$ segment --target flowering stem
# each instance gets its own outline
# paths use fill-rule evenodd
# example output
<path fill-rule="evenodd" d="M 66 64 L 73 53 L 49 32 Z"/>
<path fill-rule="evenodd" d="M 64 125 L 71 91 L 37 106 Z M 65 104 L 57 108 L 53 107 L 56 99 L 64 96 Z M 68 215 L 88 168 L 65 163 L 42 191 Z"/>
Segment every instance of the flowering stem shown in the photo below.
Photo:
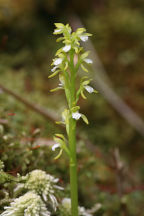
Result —
<path fill-rule="evenodd" d="M 77 166 L 76 149 L 76 120 L 72 118 L 72 113 L 71 109 L 75 106 L 75 96 L 76 92 L 75 87 L 75 74 L 76 72 L 74 66 L 74 54 L 75 53 L 71 52 L 70 57 L 71 83 L 70 100 L 70 105 L 69 103 L 70 109 L 69 126 L 69 134 L 68 136 L 69 140 L 70 156 L 71 154 L 70 161 L 70 179 L 71 197 L 71 210 L 72 216 L 78 216 L 78 193 L 77 176 Z"/>
<path fill-rule="evenodd" d="M 80 95 L 85 99 L 84 90 L 88 91 L 89 93 L 96 92 L 92 87 L 88 85 L 90 83 L 90 79 L 87 79 L 87 76 L 85 76 L 81 79 L 79 88 L 80 89 L 76 90 L 76 75 L 78 70 L 80 66 L 85 72 L 89 72 L 85 66 L 85 64 L 92 64 L 92 60 L 87 58 L 89 52 L 84 52 L 83 47 L 80 46 L 80 41 L 86 42 L 91 34 L 86 33 L 86 29 L 80 28 L 73 32 L 69 24 L 64 25 L 61 23 L 55 23 L 56 28 L 54 32 L 55 35 L 63 34 L 63 37 L 58 38 L 57 41 L 58 42 L 62 41 L 65 46 L 59 49 L 56 53 L 56 57 L 53 61 L 52 65 L 54 66 L 52 70 L 53 74 L 48 77 L 53 77 L 59 73 L 59 77 L 60 83 L 58 88 L 52 89 L 55 91 L 60 89 L 64 89 L 68 105 L 68 109 L 65 109 L 62 114 L 63 122 L 66 126 L 66 130 L 68 138 L 69 144 L 68 149 L 65 140 L 66 140 L 62 134 L 56 134 L 55 140 L 57 143 L 53 147 L 54 151 L 58 146 L 60 149 L 60 151 L 56 158 L 59 158 L 64 149 L 68 155 L 70 159 L 70 177 L 71 199 L 71 216 L 78 216 L 78 192 L 77 169 L 76 144 L 76 121 L 82 118 L 85 123 L 88 124 L 88 120 L 86 116 L 78 111 L 81 108 L 77 105 Z M 75 53 L 77 57 L 77 62 L 75 65 L 74 61 Z"/>

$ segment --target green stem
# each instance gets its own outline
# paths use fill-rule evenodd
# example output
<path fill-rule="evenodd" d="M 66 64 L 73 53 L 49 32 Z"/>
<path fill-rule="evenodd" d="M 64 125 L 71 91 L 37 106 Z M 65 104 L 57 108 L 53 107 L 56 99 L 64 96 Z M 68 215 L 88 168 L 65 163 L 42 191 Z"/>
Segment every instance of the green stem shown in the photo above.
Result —
<path fill-rule="evenodd" d="M 72 118 L 72 113 L 70 109 L 69 126 L 69 140 L 70 156 L 71 154 L 70 161 L 70 179 L 71 197 L 71 212 L 72 216 L 78 216 L 78 191 L 77 174 L 77 166 L 76 149 L 76 120 Z M 70 58 L 70 63 L 71 77 L 71 81 L 70 98 L 70 103 L 69 105 L 71 110 L 75 105 L 75 84 L 75 70 L 73 61 L 74 59 L 74 53 L 71 53 Z"/>
<path fill-rule="evenodd" d="M 75 136 L 76 128 L 76 124 L 75 120 L 71 118 L 70 121 L 70 125 L 69 142 L 71 155 L 70 162 L 70 179 L 71 195 L 71 207 L 72 205 L 71 210 L 72 216 L 78 216 L 78 193 L 77 176 L 77 166 L 76 149 L 76 140 Z"/>

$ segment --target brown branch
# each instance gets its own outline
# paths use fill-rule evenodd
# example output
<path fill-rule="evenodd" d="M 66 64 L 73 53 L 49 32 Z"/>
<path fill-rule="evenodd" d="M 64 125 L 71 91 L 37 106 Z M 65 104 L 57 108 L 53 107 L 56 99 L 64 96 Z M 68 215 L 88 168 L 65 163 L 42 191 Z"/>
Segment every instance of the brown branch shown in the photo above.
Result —
<path fill-rule="evenodd" d="M 58 121 L 58 116 L 50 110 L 46 109 L 39 105 L 33 103 L 27 100 L 18 94 L 11 90 L 1 84 L 0 83 L 0 88 L 1 90 L 9 95 L 10 95 L 22 103 L 29 108 L 35 112 L 39 114 L 49 121 L 53 123 L 57 121 Z M 86 144 L 86 145 L 89 150 L 97 155 L 99 154 L 99 152 L 98 148 L 93 145 L 95 144 L 92 144 L 89 140 L 84 138 L 78 133 L 77 134 L 77 138 L 83 140 Z M 65 126 L 61 124 L 57 124 L 56 126 L 60 128 L 62 130 L 66 129 L 65 128 Z"/>
<path fill-rule="evenodd" d="M 1 84 L 0 85 L 0 89 L 6 93 L 10 95 L 19 101 L 32 110 L 38 113 L 51 122 L 57 121 L 58 117 L 57 116 L 55 112 L 55 114 L 51 111 L 42 107 L 39 105 L 35 104 L 31 102 L 30 102 L 18 94 L 11 90 Z M 61 125 L 57 125 L 61 128 L 63 128 L 63 126 Z"/>

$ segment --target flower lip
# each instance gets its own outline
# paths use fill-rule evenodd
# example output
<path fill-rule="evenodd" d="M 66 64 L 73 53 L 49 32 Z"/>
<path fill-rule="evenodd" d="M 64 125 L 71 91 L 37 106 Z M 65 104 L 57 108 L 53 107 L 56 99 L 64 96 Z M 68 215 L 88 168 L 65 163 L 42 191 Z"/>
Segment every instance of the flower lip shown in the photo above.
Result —
<path fill-rule="evenodd" d="M 84 86 L 84 87 L 89 93 L 93 93 L 94 91 L 93 87 L 92 87 L 88 85 Z"/>
<path fill-rule="evenodd" d="M 67 52 L 71 49 L 71 45 L 66 45 L 61 49 L 65 52 Z"/>
<path fill-rule="evenodd" d="M 80 38 L 83 42 L 86 42 L 88 40 L 88 36 L 86 35 L 81 35 Z"/>
<path fill-rule="evenodd" d="M 77 111 L 78 112 L 73 112 L 72 114 L 72 118 L 76 120 L 79 120 L 81 116 L 81 114 Z"/>
<path fill-rule="evenodd" d="M 63 87 L 63 84 L 61 83 L 58 84 L 59 87 Z"/>
<path fill-rule="evenodd" d="M 53 72 L 59 67 L 56 66 L 52 68 L 51 71 L 52 72 Z"/>
<path fill-rule="evenodd" d="M 58 58 L 54 60 L 54 65 L 56 66 L 61 64 L 63 60 L 62 58 Z"/>
<path fill-rule="evenodd" d="M 54 33 L 59 33 L 63 30 L 59 29 L 56 29 L 55 28 Z"/>
<path fill-rule="evenodd" d="M 93 62 L 91 59 L 87 58 L 83 60 L 88 64 L 92 64 Z"/>
<path fill-rule="evenodd" d="M 55 149 L 60 147 L 60 144 L 58 143 L 54 144 L 52 147 L 52 151 L 55 151 Z"/>

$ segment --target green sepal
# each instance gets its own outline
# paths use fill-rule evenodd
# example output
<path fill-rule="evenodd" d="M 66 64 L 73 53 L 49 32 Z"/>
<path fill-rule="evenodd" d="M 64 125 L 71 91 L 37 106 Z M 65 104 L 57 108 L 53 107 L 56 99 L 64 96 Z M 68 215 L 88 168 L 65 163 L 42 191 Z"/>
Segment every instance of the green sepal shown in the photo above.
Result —
<path fill-rule="evenodd" d="M 60 71 L 61 70 L 58 70 L 52 73 L 52 74 L 47 77 L 50 78 L 51 78 L 57 75 Z"/>
<path fill-rule="evenodd" d="M 76 31 L 77 36 L 78 35 L 82 35 L 81 34 L 86 31 L 86 29 L 84 28 L 78 28 Z"/>
<path fill-rule="evenodd" d="M 77 55 L 79 50 L 78 47 L 74 47 L 74 49 L 76 53 Z"/>
<path fill-rule="evenodd" d="M 59 80 L 62 85 L 65 85 L 64 75 L 63 74 L 59 74 Z"/>
<path fill-rule="evenodd" d="M 81 55 L 81 59 L 85 59 L 89 54 L 91 52 L 87 51 L 85 52 Z"/>
<path fill-rule="evenodd" d="M 55 123 L 59 125 L 62 124 L 66 125 L 65 124 L 65 122 L 61 121 L 56 121 Z"/>
<path fill-rule="evenodd" d="M 71 44 L 71 40 L 67 39 L 66 39 L 62 42 L 65 44 Z"/>
<path fill-rule="evenodd" d="M 77 41 L 76 40 L 76 44 L 79 46 L 81 44 Z"/>
<path fill-rule="evenodd" d="M 71 110 L 72 114 L 73 112 L 77 112 L 80 108 L 80 106 L 76 106 L 72 108 Z"/>
<path fill-rule="evenodd" d="M 84 80 L 90 78 L 88 76 L 84 76 L 82 77 L 80 82 L 82 83 Z"/>
<path fill-rule="evenodd" d="M 85 33 L 86 36 L 92 36 L 92 34 L 90 33 Z"/>
<path fill-rule="evenodd" d="M 82 92 L 80 92 L 83 99 L 87 99 L 83 92 L 83 90 L 80 91 Z"/>
<path fill-rule="evenodd" d="M 69 150 L 66 144 L 66 140 L 63 134 L 55 134 L 54 138 L 55 142 L 60 144 L 60 148 L 64 150 L 65 150 L 65 151 L 69 156 L 70 154 Z"/>
<path fill-rule="evenodd" d="M 86 124 L 89 124 L 87 117 L 83 114 L 81 114 L 81 117 Z"/>
<path fill-rule="evenodd" d="M 57 28 L 59 29 L 64 28 L 64 24 L 60 23 L 54 23 Z"/>
<path fill-rule="evenodd" d="M 83 66 L 85 65 L 81 64 L 81 68 L 86 72 L 88 72 L 88 70 Z"/>
<path fill-rule="evenodd" d="M 66 131 L 68 135 L 69 133 L 69 111 L 70 110 L 66 109 L 62 112 L 62 118 L 64 119 L 66 127 Z"/>
<path fill-rule="evenodd" d="M 64 40 L 64 37 L 61 37 L 57 39 L 56 42 L 60 42 L 60 41 Z"/>
<path fill-rule="evenodd" d="M 63 140 L 65 140 L 65 138 L 63 134 L 55 134 L 55 136 L 59 137 Z"/>
<path fill-rule="evenodd" d="M 68 62 L 66 62 L 65 65 L 64 70 L 67 70 L 68 66 Z"/>
<path fill-rule="evenodd" d="M 51 89 L 50 92 L 53 92 L 63 89 L 62 87 L 56 87 L 58 88 Z"/>
<path fill-rule="evenodd" d="M 64 149 L 60 149 L 60 150 L 58 154 L 54 159 L 55 160 L 59 159 L 62 154 L 63 150 Z"/>
<path fill-rule="evenodd" d="M 62 48 L 58 49 L 55 55 L 56 56 L 60 56 L 58 55 L 62 52 Z"/>
<path fill-rule="evenodd" d="M 97 93 L 95 94 L 100 93 L 98 91 L 94 89 L 94 93 Z"/>
<path fill-rule="evenodd" d="M 81 94 L 81 86 L 76 93 L 76 104 L 78 102 L 80 94 Z"/>
<path fill-rule="evenodd" d="M 90 82 L 90 80 L 86 80 L 82 82 L 82 85 L 85 86 L 89 84 Z"/>

